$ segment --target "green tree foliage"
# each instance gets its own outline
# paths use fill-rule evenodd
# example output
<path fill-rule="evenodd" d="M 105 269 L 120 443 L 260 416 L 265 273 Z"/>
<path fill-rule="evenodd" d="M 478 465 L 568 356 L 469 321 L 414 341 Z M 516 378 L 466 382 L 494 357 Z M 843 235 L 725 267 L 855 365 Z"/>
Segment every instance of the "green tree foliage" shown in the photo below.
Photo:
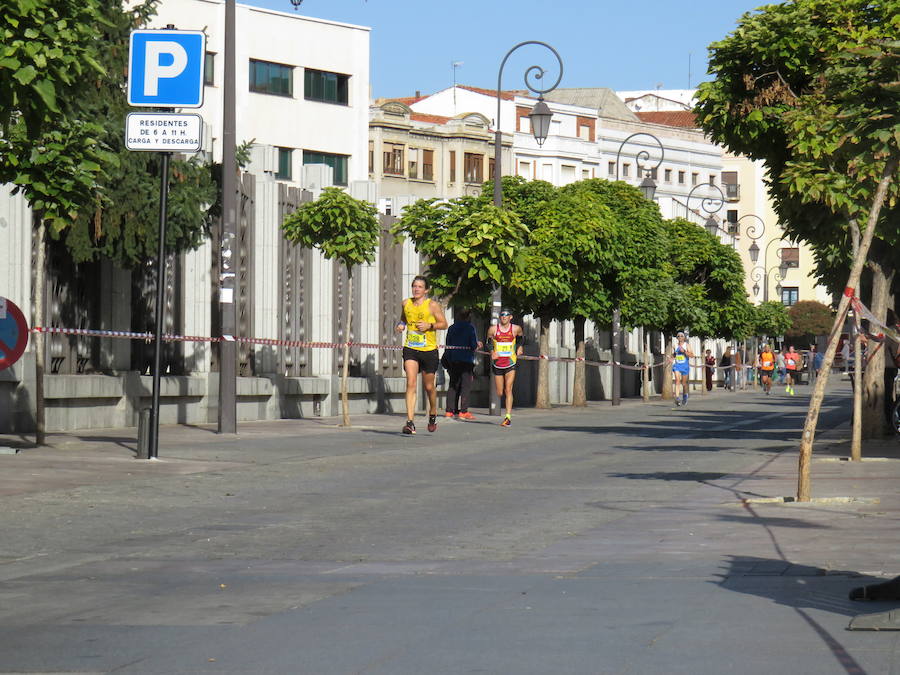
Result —
<path fill-rule="evenodd" d="M 784 335 L 791 327 L 792 323 L 786 307 L 780 301 L 766 301 L 757 306 L 753 307 L 752 318 L 752 329 L 754 334 L 771 338 Z"/>
<path fill-rule="evenodd" d="M 75 263 L 106 257 L 123 267 L 133 267 L 156 255 L 159 205 L 159 153 L 129 152 L 124 147 L 125 116 L 129 111 L 124 90 L 128 58 L 128 40 L 131 30 L 144 25 L 153 14 L 156 0 L 147 0 L 124 8 L 121 2 L 0 1 L 7 20 L 0 48 L 0 114 L 4 129 L 0 139 L 0 181 L 14 183 L 38 215 L 49 225 L 52 236 L 63 241 Z M 172 161 L 167 229 L 167 249 L 174 252 L 197 247 L 207 232 L 208 211 L 217 198 L 211 167 L 196 159 Z"/>
<path fill-rule="evenodd" d="M 301 247 L 319 249 L 326 259 L 336 259 L 351 272 L 355 265 L 374 262 L 379 236 L 379 226 L 376 208 L 367 202 L 354 198 L 339 188 L 329 187 L 323 190 L 319 198 L 314 201 L 305 203 L 284 219 L 282 226 L 284 237 L 293 244 Z"/>
<path fill-rule="evenodd" d="M 508 286 L 515 273 L 524 263 L 522 252 L 528 236 L 528 230 L 514 211 L 498 208 L 480 198 L 465 197 L 445 202 L 434 200 L 420 200 L 405 209 L 391 231 L 398 237 L 409 237 L 418 252 L 424 256 L 428 278 L 436 296 L 453 298 L 453 303 L 487 310 L 493 285 Z"/>
<path fill-rule="evenodd" d="M 666 220 L 668 231 L 669 261 L 673 268 L 673 276 L 676 282 L 683 287 L 682 306 L 672 314 L 676 320 L 682 313 L 690 323 L 681 324 L 696 334 L 731 338 L 742 338 L 750 332 L 752 320 L 752 307 L 747 299 L 744 283 L 745 276 L 740 258 L 734 249 L 721 243 L 718 239 L 695 224 L 683 219 Z"/>
<path fill-rule="evenodd" d="M 699 124 L 712 138 L 734 151 L 765 162 L 771 178 L 769 188 L 781 221 L 791 236 L 809 242 L 816 250 L 821 273 L 828 264 L 846 265 L 846 258 L 832 248 L 851 222 L 865 222 L 885 161 L 898 155 L 900 140 L 900 41 L 900 3 L 896 0 L 874 3 L 863 0 L 797 0 L 776 5 L 766 5 L 761 13 L 745 14 L 732 34 L 711 46 L 710 70 L 716 79 L 700 85 L 697 110 Z M 897 210 L 900 188 L 895 180 L 889 190 L 879 225 L 881 244 L 896 252 L 898 240 Z"/>
<path fill-rule="evenodd" d="M 788 313 L 791 320 L 791 327 L 785 331 L 785 335 L 809 338 L 828 334 L 832 325 L 834 313 L 831 307 L 817 301 L 799 301 L 789 308 Z"/>

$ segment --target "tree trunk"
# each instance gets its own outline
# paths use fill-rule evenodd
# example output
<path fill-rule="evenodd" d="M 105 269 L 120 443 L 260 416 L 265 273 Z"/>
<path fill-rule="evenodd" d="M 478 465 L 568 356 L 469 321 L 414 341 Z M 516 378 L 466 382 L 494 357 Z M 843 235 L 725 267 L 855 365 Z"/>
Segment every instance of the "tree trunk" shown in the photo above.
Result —
<path fill-rule="evenodd" d="M 36 430 L 36 446 L 43 446 L 45 442 L 46 415 L 45 410 L 44 387 L 44 378 L 46 358 L 46 341 L 44 333 L 35 333 L 35 378 Z M 44 291 L 46 284 L 46 228 L 44 220 L 38 216 L 37 239 L 35 269 L 35 286 L 33 290 L 35 311 L 34 316 L 34 325 L 44 326 Z"/>
<path fill-rule="evenodd" d="M 671 336 L 663 334 L 664 346 L 662 354 L 662 363 L 661 373 L 662 377 L 661 382 L 662 383 L 661 396 L 663 400 L 672 400 L 674 397 L 673 376 L 671 372 L 670 364 L 668 359 L 669 353 L 669 348 L 671 344 Z"/>
<path fill-rule="evenodd" d="M 548 409 L 552 406 L 550 405 L 549 386 L 549 361 L 545 358 L 538 359 L 538 379 L 536 397 L 536 408 L 543 409 Z M 540 355 L 544 356 L 549 354 L 549 333 L 550 321 L 541 317 L 540 320 L 540 326 L 539 349 Z"/>
<path fill-rule="evenodd" d="M 350 347 L 352 312 L 351 314 L 353 291 L 353 285 L 352 270 L 348 265 L 348 289 L 345 313 L 345 338 L 343 352 L 343 363 L 341 383 L 342 425 L 346 427 L 350 427 L 348 388 Z"/>
<path fill-rule="evenodd" d="M 862 426 L 864 438 L 880 438 L 886 436 L 888 430 L 884 413 L 884 399 L 886 395 L 884 378 L 886 345 L 882 345 L 866 362 L 862 385 Z M 894 277 L 894 269 L 876 260 L 870 260 L 868 264 L 872 272 L 872 292 L 870 310 L 879 322 L 886 323 L 890 290 Z M 872 354 L 876 345 L 869 344 L 868 354 Z M 869 332 L 880 333 L 879 329 L 873 326 Z"/>
<path fill-rule="evenodd" d="M 861 461 L 862 417 L 862 403 L 863 399 L 862 384 L 863 380 L 862 376 L 863 370 L 861 337 L 858 317 L 854 317 L 853 342 L 854 355 L 853 384 L 853 406 L 851 448 L 851 461 Z"/>
<path fill-rule="evenodd" d="M 842 328 L 850 304 L 850 300 L 858 286 L 861 274 L 874 234 L 878 218 L 886 195 L 887 189 L 897 169 L 898 159 L 891 159 L 886 164 L 873 201 L 862 243 L 854 259 L 846 287 L 839 304 L 821 369 L 811 399 L 803 431 L 799 452 L 798 485 L 797 500 L 803 502 L 810 502 L 810 463 L 817 422 Z"/>
<path fill-rule="evenodd" d="M 643 349 L 642 366 L 642 398 L 644 402 L 649 402 L 650 394 L 650 361 L 651 357 L 650 346 L 650 337 L 648 331 L 644 328 L 642 344 Z"/>
<path fill-rule="evenodd" d="M 585 357 L 585 317 L 575 317 L 574 322 L 574 331 L 576 347 L 576 358 L 574 370 L 574 377 L 572 406 L 579 407 L 586 407 L 585 374 L 586 369 L 584 361 Z"/>

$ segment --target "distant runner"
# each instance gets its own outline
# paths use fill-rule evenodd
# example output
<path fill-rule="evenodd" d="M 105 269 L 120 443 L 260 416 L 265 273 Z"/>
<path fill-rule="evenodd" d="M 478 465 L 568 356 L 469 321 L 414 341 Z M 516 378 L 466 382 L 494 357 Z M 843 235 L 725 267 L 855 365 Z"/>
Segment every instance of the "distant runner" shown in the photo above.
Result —
<path fill-rule="evenodd" d="M 424 276 L 416 276 L 412 283 L 412 297 L 405 299 L 401 305 L 401 317 L 395 329 L 401 333 L 405 330 L 406 334 L 402 355 L 406 377 L 406 403 L 407 421 L 402 430 L 403 434 L 416 434 L 415 422 L 414 424 L 417 381 L 417 376 L 421 373 L 423 387 L 428 399 L 429 408 L 428 431 L 433 433 L 437 428 L 437 399 L 435 385 L 435 376 L 439 363 L 436 331 L 447 328 L 447 322 L 442 309 L 439 303 L 427 297 L 428 283 Z"/>
<path fill-rule="evenodd" d="M 766 344 L 759 356 L 760 377 L 763 388 L 766 395 L 770 394 L 773 372 L 775 368 L 776 358 L 770 346 Z"/>
<path fill-rule="evenodd" d="M 686 341 L 686 337 L 684 332 L 677 332 L 677 343 L 674 348 L 672 359 L 673 364 L 672 369 L 674 376 L 674 391 L 676 407 L 686 405 L 688 398 L 688 385 L 690 369 L 690 364 L 689 359 L 694 357 Z"/>
<path fill-rule="evenodd" d="M 798 378 L 796 377 L 798 369 L 802 366 L 802 358 L 800 354 L 796 352 L 794 345 L 790 345 L 789 349 L 784 355 L 787 380 L 787 385 L 784 391 L 790 395 L 795 395 L 794 386 Z"/>
<path fill-rule="evenodd" d="M 515 380 L 517 359 L 523 352 L 524 336 L 521 326 L 512 323 L 512 312 L 504 307 L 499 314 L 499 324 L 491 326 L 488 330 L 488 340 L 491 347 L 492 371 L 498 396 L 501 400 L 505 397 L 506 414 L 500 425 L 508 428 L 511 424 L 511 416 L 513 405 L 513 384 Z"/>

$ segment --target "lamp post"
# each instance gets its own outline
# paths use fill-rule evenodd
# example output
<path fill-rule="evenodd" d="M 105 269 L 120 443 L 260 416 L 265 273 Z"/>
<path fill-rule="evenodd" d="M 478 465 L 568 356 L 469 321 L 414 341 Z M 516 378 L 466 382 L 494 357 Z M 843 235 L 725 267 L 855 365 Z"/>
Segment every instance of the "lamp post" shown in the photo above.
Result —
<path fill-rule="evenodd" d="M 644 148 L 635 154 L 635 161 L 637 168 L 637 177 L 643 177 L 639 187 L 645 199 L 653 202 L 657 185 L 653 179 L 652 172 L 660 166 L 664 159 L 664 147 L 660 140 L 652 134 L 645 132 L 638 132 L 630 135 L 622 141 L 617 151 L 615 163 L 616 168 L 615 177 L 619 181 L 619 173 L 620 161 L 623 149 L 627 144 L 637 137 L 646 137 L 652 140 L 659 148 L 659 158 L 653 166 L 648 168 L 645 164 L 651 159 L 650 151 Z M 612 343 L 612 368 L 611 405 L 618 406 L 621 402 L 621 346 L 622 341 L 620 308 L 616 307 L 613 312 L 611 337 Z M 648 376 L 645 366 L 642 375 L 644 382 L 644 396 L 647 400 Z M 646 345 L 642 344 L 644 351 L 644 362 L 648 361 Z"/>
<path fill-rule="evenodd" d="M 687 196 L 685 205 L 688 212 L 690 212 L 690 203 L 695 191 L 701 188 L 711 188 L 718 192 L 718 197 L 703 197 L 700 203 L 700 207 L 706 216 L 703 227 L 711 235 L 716 236 L 719 230 L 721 230 L 731 235 L 732 241 L 732 247 L 736 248 L 736 238 L 735 233 L 729 233 L 720 227 L 719 223 L 714 214 L 718 213 L 724 205 L 726 199 L 722 189 L 713 183 L 702 183 L 694 186 L 690 191 Z"/>
<path fill-rule="evenodd" d="M 768 252 L 773 243 L 781 243 L 784 239 L 772 239 L 767 244 L 763 253 L 762 265 L 757 265 L 751 270 L 750 275 L 751 280 L 755 282 L 753 288 L 754 296 L 758 296 L 760 288 L 757 282 L 763 281 L 763 302 L 769 301 L 768 284 L 768 278 L 772 271 L 779 268 L 779 272 L 775 276 L 777 282 L 784 281 L 785 269 L 786 265 L 782 259 L 781 248 L 775 253 L 780 262 L 772 267 L 767 267 Z M 755 263 L 759 261 L 759 256 L 760 250 L 755 240 L 748 251 L 751 262 Z"/>
<path fill-rule="evenodd" d="M 557 59 L 559 67 L 559 76 L 553 84 L 546 88 L 539 88 L 528 79 L 533 76 L 535 80 L 542 80 L 547 71 L 539 66 L 533 65 L 525 70 L 524 79 L 527 89 L 538 95 L 538 101 L 529 115 L 532 133 L 538 145 L 542 146 L 548 135 L 552 114 L 542 95 L 555 89 L 561 81 L 563 73 L 563 63 L 557 51 L 548 44 L 538 41 L 525 41 L 516 45 L 507 52 L 502 61 L 498 73 L 497 98 L 497 114 L 494 122 L 495 126 L 493 193 L 494 206 L 502 207 L 502 192 L 501 147 L 502 135 L 500 122 L 501 116 L 501 95 L 503 70 L 508 59 L 519 48 L 529 45 L 538 45 L 550 50 Z M 491 302 L 491 325 L 499 324 L 499 314 L 502 303 L 502 288 L 498 285 L 493 288 Z M 494 387 L 490 387 L 490 415 L 498 415 L 500 411 L 499 400 Z"/>
<path fill-rule="evenodd" d="M 652 172 L 660 166 L 664 159 L 664 147 L 659 139 L 652 134 L 645 132 L 637 132 L 624 139 L 620 145 L 616 157 L 616 180 L 619 180 L 619 173 L 620 159 L 623 147 L 635 138 L 641 136 L 650 138 L 658 145 L 660 152 L 660 156 L 658 160 L 652 167 L 646 168 L 645 164 L 650 158 L 650 152 L 646 149 L 640 150 L 635 156 L 635 162 L 637 166 L 637 174 L 639 178 L 643 173 L 643 179 L 639 187 L 647 201 L 653 201 L 657 185 L 653 179 Z"/>

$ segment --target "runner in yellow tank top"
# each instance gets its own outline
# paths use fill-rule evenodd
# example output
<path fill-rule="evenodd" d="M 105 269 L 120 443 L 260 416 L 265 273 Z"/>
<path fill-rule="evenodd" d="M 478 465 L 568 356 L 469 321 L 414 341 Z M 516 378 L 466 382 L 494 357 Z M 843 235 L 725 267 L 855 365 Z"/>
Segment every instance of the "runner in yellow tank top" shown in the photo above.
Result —
<path fill-rule="evenodd" d="M 414 422 L 417 378 L 421 372 L 423 387 L 428 398 L 429 406 L 428 432 L 436 432 L 437 396 L 435 385 L 435 375 L 439 365 L 436 330 L 446 329 L 448 325 L 441 304 L 427 297 L 428 284 L 424 276 L 416 276 L 413 281 L 411 297 L 403 301 L 399 320 L 396 327 L 397 332 L 407 332 L 403 349 L 403 360 L 406 377 L 406 401 L 407 421 L 402 430 L 404 434 L 416 434 Z"/>

